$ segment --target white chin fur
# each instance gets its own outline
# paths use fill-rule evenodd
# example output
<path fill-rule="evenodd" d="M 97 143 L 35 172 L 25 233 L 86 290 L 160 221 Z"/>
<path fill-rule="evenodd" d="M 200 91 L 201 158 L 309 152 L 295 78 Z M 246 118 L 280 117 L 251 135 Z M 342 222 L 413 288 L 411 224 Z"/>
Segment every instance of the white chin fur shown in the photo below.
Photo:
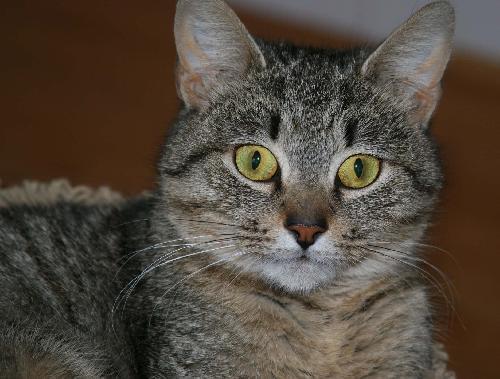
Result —
<path fill-rule="evenodd" d="M 264 262 L 260 268 L 260 274 L 263 278 L 271 287 L 278 288 L 287 292 L 296 293 L 308 293 L 333 281 L 336 277 L 336 273 L 333 267 L 326 267 L 314 262 L 301 260 L 295 260 L 283 262 Z"/>

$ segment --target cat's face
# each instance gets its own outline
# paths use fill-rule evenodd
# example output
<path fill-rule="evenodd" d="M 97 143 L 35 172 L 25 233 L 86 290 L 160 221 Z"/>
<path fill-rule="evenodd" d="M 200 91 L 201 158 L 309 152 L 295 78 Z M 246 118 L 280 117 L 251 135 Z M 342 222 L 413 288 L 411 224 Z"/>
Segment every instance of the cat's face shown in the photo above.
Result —
<path fill-rule="evenodd" d="M 306 292 L 331 282 L 343 274 L 371 275 L 394 269 L 409 257 L 393 251 L 403 249 L 403 254 L 410 254 L 425 228 L 441 183 L 439 166 L 425 126 L 439 96 L 433 92 L 435 86 L 405 89 L 384 78 L 384 72 L 376 66 L 392 52 L 380 52 L 384 44 L 371 56 L 362 50 L 343 53 L 263 43 L 239 42 L 242 64 L 231 72 L 226 68 L 214 74 L 214 64 L 204 65 L 194 59 L 192 52 L 183 59 L 184 17 L 204 18 L 197 26 L 211 22 L 205 17 L 228 17 L 226 24 L 233 22 L 238 33 L 225 38 L 249 38 L 233 15 L 216 0 L 217 12 L 208 12 L 190 1 L 182 1 L 176 24 L 176 35 L 180 59 L 178 77 L 179 91 L 187 106 L 170 134 L 160 165 L 162 198 L 166 209 L 165 216 L 183 239 L 211 238 L 214 242 L 200 246 L 218 264 L 256 276 L 270 285 L 292 292 Z M 221 38 L 220 32 L 211 37 L 203 30 L 202 38 L 212 38 L 210 48 Z M 204 51 L 200 41 L 196 51 Z M 197 37 L 195 27 L 189 31 Z M 209 51 L 203 59 L 210 59 Z"/>

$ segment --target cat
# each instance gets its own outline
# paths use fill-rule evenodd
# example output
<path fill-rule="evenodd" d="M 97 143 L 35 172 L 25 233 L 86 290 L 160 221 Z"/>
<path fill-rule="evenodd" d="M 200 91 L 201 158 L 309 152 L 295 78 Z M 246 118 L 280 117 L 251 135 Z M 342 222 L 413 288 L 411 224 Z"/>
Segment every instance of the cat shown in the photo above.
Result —
<path fill-rule="evenodd" d="M 97 377 L 280 378 L 436 378 L 433 314 L 425 281 L 417 265 L 419 246 L 432 215 L 443 182 L 438 150 L 427 126 L 440 98 L 440 83 L 450 56 L 454 27 L 454 10 L 448 2 L 438 1 L 423 7 L 375 49 L 332 50 L 268 42 L 251 36 L 232 10 L 221 0 L 178 0 L 174 29 L 178 58 L 176 74 L 178 95 L 183 102 L 178 117 L 169 130 L 158 165 L 158 187 L 150 194 L 122 201 L 91 205 L 63 200 L 51 205 L 13 204 L 0 208 L 0 367 L 3 377 L 93 378 Z"/>

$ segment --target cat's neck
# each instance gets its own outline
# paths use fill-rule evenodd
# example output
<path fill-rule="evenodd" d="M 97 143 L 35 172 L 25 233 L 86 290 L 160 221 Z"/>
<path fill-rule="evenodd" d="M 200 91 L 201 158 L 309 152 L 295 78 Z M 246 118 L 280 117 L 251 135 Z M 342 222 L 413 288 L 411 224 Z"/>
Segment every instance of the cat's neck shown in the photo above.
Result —
<path fill-rule="evenodd" d="M 381 277 L 366 281 L 347 278 L 341 279 L 324 288 L 305 294 L 290 294 L 270 288 L 255 278 L 242 275 L 231 281 L 231 275 L 220 268 L 211 268 L 199 276 L 193 276 L 188 285 L 196 291 L 201 291 L 209 303 L 232 315 L 239 339 L 248 344 L 247 356 L 261 366 L 259 370 L 270 375 L 278 373 L 290 377 L 297 377 L 298 372 L 312 372 L 314 377 L 342 377 L 360 362 L 352 354 L 364 343 L 363 338 L 377 336 L 382 327 L 387 323 L 394 323 L 396 335 L 405 328 L 406 320 L 399 321 L 393 315 L 410 312 L 412 300 L 396 300 L 408 294 L 408 299 L 417 298 L 423 295 L 422 288 L 418 280 L 411 282 L 412 278 L 390 277 Z M 377 355 L 377 343 L 370 348 L 375 350 L 364 352 L 368 356 Z"/>

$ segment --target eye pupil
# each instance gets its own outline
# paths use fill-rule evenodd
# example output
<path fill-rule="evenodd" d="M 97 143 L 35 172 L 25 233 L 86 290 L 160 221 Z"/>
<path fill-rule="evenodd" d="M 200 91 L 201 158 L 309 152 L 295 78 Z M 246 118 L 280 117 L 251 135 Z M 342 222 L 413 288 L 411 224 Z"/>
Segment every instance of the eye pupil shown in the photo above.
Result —
<path fill-rule="evenodd" d="M 354 166 L 354 171 L 357 177 L 359 178 L 362 176 L 363 172 L 363 163 L 361 159 L 359 158 L 358 157 L 355 161 Z"/>
<path fill-rule="evenodd" d="M 255 151 L 252 157 L 251 166 L 253 170 L 256 170 L 260 164 L 261 160 L 261 154 L 257 151 Z"/>

